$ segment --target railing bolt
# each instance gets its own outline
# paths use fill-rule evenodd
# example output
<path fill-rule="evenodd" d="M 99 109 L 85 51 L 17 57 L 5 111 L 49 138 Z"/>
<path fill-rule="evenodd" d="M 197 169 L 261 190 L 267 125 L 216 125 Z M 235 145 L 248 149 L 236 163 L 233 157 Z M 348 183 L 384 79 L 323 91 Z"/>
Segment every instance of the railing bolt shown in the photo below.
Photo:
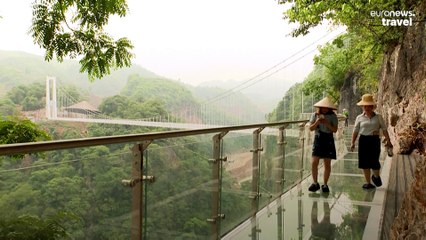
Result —
<path fill-rule="evenodd" d="M 226 162 L 227 161 L 227 157 L 223 157 L 225 158 L 213 159 L 208 159 L 209 162 L 214 163 L 218 162 L 219 161 Z"/>
<path fill-rule="evenodd" d="M 254 149 L 250 150 L 250 152 L 256 152 L 254 153 L 261 151 L 263 151 L 263 146 L 262 148 Z"/>
<path fill-rule="evenodd" d="M 142 176 L 142 178 L 139 178 L 127 180 L 123 180 L 121 181 L 124 186 L 130 187 L 134 187 L 137 183 L 145 181 L 147 181 L 151 183 L 155 182 L 155 176 Z"/>

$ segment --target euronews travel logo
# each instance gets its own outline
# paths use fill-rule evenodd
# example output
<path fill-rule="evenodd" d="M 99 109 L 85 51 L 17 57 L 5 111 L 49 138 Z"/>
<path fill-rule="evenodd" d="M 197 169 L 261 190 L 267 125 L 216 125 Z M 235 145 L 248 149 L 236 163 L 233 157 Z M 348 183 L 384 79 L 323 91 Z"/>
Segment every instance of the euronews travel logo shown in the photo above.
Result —
<path fill-rule="evenodd" d="M 370 13 L 371 17 L 379 17 L 381 18 L 381 22 L 383 26 L 412 26 L 413 22 L 413 18 L 415 15 L 414 11 L 407 11 L 403 10 L 399 11 L 391 11 L 381 10 L 379 11 L 371 11 Z"/>

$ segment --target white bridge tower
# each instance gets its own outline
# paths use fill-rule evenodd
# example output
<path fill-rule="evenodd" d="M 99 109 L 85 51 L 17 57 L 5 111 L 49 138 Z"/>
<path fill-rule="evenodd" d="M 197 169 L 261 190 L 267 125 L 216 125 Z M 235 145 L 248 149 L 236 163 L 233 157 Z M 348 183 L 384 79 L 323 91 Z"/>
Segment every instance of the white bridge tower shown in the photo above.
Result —
<path fill-rule="evenodd" d="M 47 119 L 56 119 L 58 115 L 57 108 L 57 99 L 56 82 L 56 78 L 54 77 L 47 76 L 46 81 L 46 115 Z"/>

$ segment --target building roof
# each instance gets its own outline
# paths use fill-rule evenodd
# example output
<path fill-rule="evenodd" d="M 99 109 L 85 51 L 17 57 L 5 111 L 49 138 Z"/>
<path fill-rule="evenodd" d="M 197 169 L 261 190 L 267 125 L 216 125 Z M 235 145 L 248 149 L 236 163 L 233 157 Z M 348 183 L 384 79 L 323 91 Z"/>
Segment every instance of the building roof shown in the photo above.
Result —
<path fill-rule="evenodd" d="M 86 101 L 82 101 L 82 102 L 77 103 L 70 106 L 64 108 L 66 111 L 80 113 L 88 113 L 86 112 L 95 113 L 99 113 L 99 110 L 94 107 Z"/>

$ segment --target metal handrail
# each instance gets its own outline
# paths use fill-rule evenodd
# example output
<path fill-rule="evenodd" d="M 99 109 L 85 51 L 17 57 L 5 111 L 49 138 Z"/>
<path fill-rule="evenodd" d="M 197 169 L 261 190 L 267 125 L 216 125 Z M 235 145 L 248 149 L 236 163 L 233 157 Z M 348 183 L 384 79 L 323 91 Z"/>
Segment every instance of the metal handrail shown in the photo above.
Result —
<path fill-rule="evenodd" d="M 137 142 L 151 140 L 171 138 L 182 137 L 196 135 L 213 133 L 234 131 L 266 127 L 287 126 L 291 124 L 305 123 L 309 120 L 301 120 L 297 121 L 286 121 L 271 123 L 265 123 L 242 125 L 223 127 L 188 130 L 180 130 L 160 132 L 137 134 L 122 135 L 102 137 L 84 138 L 80 139 L 62 140 L 38 142 L 8 144 L 0 145 L 0 155 L 7 155 L 38 152 L 72 148 L 77 148 L 101 145 L 122 143 L 131 142 Z"/>

